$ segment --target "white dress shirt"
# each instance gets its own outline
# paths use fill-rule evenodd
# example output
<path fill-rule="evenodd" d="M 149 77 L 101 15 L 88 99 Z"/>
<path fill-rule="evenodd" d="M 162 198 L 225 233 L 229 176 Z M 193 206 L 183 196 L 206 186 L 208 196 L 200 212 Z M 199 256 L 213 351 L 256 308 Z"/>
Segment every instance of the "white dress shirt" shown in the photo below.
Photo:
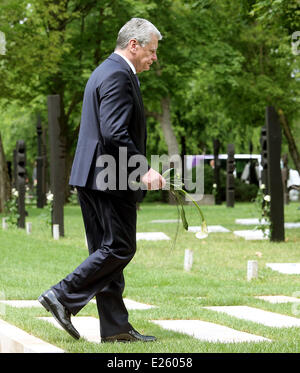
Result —
<path fill-rule="evenodd" d="M 132 70 L 135 75 L 136 75 L 136 70 L 134 66 L 129 59 L 122 54 L 118 51 L 115 51 L 113 52 L 121 56 L 128 64 Z"/>

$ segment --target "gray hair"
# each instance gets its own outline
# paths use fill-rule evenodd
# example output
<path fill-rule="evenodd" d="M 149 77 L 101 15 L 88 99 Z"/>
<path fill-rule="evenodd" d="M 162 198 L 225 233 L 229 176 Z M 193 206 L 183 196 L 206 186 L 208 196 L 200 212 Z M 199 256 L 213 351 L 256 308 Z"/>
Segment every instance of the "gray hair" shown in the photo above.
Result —
<path fill-rule="evenodd" d="M 153 35 L 157 36 L 158 40 L 162 40 L 162 36 L 158 29 L 150 22 L 148 20 L 140 18 L 133 18 L 127 22 L 119 31 L 116 46 L 116 48 L 125 49 L 131 39 L 136 39 L 142 47 L 148 44 L 151 40 Z"/>

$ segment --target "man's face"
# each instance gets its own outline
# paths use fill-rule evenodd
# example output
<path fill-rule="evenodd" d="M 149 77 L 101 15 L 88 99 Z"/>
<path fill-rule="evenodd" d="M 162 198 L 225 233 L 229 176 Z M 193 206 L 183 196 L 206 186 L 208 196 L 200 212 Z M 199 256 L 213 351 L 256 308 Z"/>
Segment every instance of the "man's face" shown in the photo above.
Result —
<path fill-rule="evenodd" d="M 153 35 L 151 40 L 148 44 L 143 47 L 139 44 L 137 42 L 136 47 L 135 64 L 136 72 L 139 73 L 144 71 L 149 70 L 153 62 L 157 60 L 157 56 L 156 53 L 158 46 L 158 39 L 157 37 Z"/>

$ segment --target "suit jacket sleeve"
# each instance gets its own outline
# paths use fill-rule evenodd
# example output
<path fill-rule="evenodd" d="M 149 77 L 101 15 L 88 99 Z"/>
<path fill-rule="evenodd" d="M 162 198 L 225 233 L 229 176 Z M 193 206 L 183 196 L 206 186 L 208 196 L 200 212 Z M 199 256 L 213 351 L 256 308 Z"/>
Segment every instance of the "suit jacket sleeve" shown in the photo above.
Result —
<path fill-rule="evenodd" d="M 100 105 L 99 106 L 100 131 L 104 146 L 107 152 L 117 157 L 118 155 L 119 147 L 126 147 L 128 160 L 132 155 L 140 155 L 146 163 L 148 170 L 149 168 L 145 155 L 140 152 L 130 135 L 130 129 L 134 128 L 133 121 L 137 120 L 133 116 L 133 109 L 136 104 L 134 101 L 133 88 L 128 72 L 123 70 L 119 70 L 108 76 L 99 88 Z M 139 125 L 137 122 L 135 125 Z"/>

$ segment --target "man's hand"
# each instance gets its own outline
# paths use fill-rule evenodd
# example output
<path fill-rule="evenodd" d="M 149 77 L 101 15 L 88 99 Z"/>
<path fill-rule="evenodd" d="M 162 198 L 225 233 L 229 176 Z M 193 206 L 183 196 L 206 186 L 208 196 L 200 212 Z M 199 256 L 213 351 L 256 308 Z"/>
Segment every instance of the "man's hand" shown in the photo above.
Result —
<path fill-rule="evenodd" d="M 166 185 L 166 181 L 162 176 L 162 175 L 158 173 L 158 172 L 151 168 L 150 168 L 148 172 L 142 176 L 141 181 L 147 186 L 147 190 L 156 190 L 161 189 Z"/>

